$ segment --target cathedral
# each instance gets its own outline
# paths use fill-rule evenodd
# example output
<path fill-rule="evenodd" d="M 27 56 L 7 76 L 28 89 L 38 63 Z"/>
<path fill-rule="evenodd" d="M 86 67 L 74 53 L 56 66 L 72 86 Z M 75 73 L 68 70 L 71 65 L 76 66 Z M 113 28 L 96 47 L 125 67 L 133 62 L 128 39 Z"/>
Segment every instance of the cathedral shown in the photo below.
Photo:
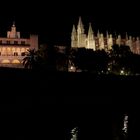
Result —
<path fill-rule="evenodd" d="M 19 67 L 19 68 L 23 67 L 22 61 L 25 56 L 27 52 L 27 50 L 32 49 L 38 49 L 38 35 L 30 35 L 30 37 L 28 38 L 21 38 L 20 32 L 17 32 L 16 29 L 15 23 L 13 23 L 13 24 L 10 31 L 7 31 L 7 37 L 0 37 L 0 66 L 9 67 Z"/>
<path fill-rule="evenodd" d="M 103 50 L 107 51 L 111 50 L 113 45 L 116 44 L 120 46 L 121 45 L 125 45 L 129 46 L 132 52 L 136 54 L 140 54 L 140 41 L 139 37 L 136 37 L 128 36 L 126 32 L 125 38 L 121 38 L 123 37 L 120 35 L 113 37 L 113 35 L 106 32 L 106 35 L 103 34 L 98 31 L 96 35 L 94 34 L 91 23 L 89 25 L 88 34 L 85 33 L 84 26 L 82 22 L 82 20 L 80 16 L 78 21 L 77 30 L 74 24 L 73 27 L 71 37 L 71 47 L 74 48 L 83 48 L 96 50 L 100 50 L 105 49 Z"/>

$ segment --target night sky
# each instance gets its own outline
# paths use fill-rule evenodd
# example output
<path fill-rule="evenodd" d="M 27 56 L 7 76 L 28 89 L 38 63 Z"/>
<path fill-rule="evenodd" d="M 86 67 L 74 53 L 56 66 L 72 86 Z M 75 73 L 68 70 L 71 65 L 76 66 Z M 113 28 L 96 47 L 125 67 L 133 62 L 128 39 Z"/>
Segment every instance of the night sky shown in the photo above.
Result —
<path fill-rule="evenodd" d="M 4 1 L 2 5 L 6 5 L 8 7 L 2 7 L 0 10 L 0 15 L 1 19 L 0 26 L 0 34 L 5 35 L 4 33 L 9 29 L 14 19 L 15 20 L 17 29 L 21 31 L 22 35 L 30 33 L 35 33 L 39 34 L 39 39 L 41 43 L 64 45 L 70 45 L 70 36 L 72 28 L 73 23 L 77 24 L 79 16 L 83 16 L 82 17 L 84 24 L 87 28 L 89 22 L 92 22 L 92 25 L 95 32 L 99 29 L 103 32 L 107 30 L 110 32 L 122 33 L 124 35 L 127 30 L 129 34 L 135 35 L 139 35 L 140 30 L 139 25 L 140 25 L 139 18 L 139 8 L 137 2 L 131 2 L 118 0 L 112 1 L 102 1 L 104 0 L 97 1 L 93 1 L 87 0 L 82 2 L 80 1 L 61 1 L 63 0 L 57 1 L 49 1 L 45 2 L 41 1 L 35 1 L 37 2 L 31 1 L 29 2 L 25 0 L 18 3 L 14 1 L 10 1 L 8 5 Z"/>

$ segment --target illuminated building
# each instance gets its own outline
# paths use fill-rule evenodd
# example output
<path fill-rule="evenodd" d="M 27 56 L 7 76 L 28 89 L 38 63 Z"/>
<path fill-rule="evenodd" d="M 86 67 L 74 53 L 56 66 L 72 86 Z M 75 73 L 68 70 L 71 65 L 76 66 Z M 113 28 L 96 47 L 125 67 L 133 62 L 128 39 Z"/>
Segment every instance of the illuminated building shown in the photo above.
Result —
<path fill-rule="evenodd" d="M 85 34 L 84 26 L 82 22 L 81 18 L 80 16 L 79 21 L 77 26 L 77 30 L 74 24 L 73 27 L 71 37 L 71 47 L 74 48 L 83 48 L 97 50 L 101 50 L 103 49 L 107 51 L 111 49 L 112 49 L 112 45 L 116 44 L 120 46 L 121 45 L 125 45 L 129 46 L 132 52 L 136 54 L 140 54 L 140 41 L 139 37 L 135 37 L 129 36 L 128 37 L 127 32 L 124 38 L 120 37 L 122 36 L 120 35 L 114 37 L 112 34 L 108 34 L 108 32 L 107 31 L 105 36 L 104 34 L 98 31 L 96 35 L 94 33 L 92 29 L 91 23 L 90 22 L 89 27 L 88 34 Z"/>
<path fill-rule="evenodd" d="M 7 31 L 7 37 L 0 37 L 0 66 L 9 67 L 23 67 L 22 62 L 23 58 L 24 58 L 26 53 L 28 49 L 34 49 L 38 50 L 38 36 L 36 35 L 30 35 L 30 38 L 21 38 L 20 34 L 21 33 L 16 31 L 16 27 L 14 23 L 13 24 L 11 28 L 11 31 Z"/>

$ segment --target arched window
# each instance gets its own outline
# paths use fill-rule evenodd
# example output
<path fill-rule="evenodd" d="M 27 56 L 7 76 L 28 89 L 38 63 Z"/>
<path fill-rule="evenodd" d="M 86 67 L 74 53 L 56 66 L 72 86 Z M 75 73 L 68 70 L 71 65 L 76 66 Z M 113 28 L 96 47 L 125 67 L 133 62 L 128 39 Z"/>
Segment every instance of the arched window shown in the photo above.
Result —
<path fill-rule="evenodd" d="M 6 59 L 5 59 L 1 61 L 3 62 L 2 63 L 6 64 L 10 63 L 10 60 Z"/>
<path fill-rule="evenodd" d="M 14 64 L 19 64 L 21 62 L 17 59 L 15 59 L 11 62 Z"/>

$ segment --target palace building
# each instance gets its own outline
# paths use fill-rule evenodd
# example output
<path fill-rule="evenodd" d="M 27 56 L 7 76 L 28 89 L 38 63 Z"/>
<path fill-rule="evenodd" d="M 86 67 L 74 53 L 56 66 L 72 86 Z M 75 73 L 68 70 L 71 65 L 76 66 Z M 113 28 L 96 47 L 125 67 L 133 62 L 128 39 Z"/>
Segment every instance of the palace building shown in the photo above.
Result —
<path fill-rule="evenodd" d="M 91 23 L 90 22 L 89 27 L 88 34 L 85 34 L 85 30 L 82 21 L 80 16 L 79 21 L 77 26 L 77 30 L 74 24 L 73 27 L 71 37 L 71 47 L 74 48 L 83 48 L 96 50 L 101 49 L 99 50 L 103 49 L 107 51 L 111 50 L 113 45 L 116 44 L 121 45 L 125 45 L 129 46 L 132 52 L 136 54 L 140 54 L 140 41 L 139 37 L 135 37 L 129 36 L 128 37 L 127 32 L 124 38 L 123 39 L 121 35 L 115 36 L 111 35 L 113 34 L 108 34 L 108 32 L 107 31 L 105 36 L 104 34 L 98 31 L 96 35 L 94 33 L 92 29 Z"/>
<path fill-rule="evenodd" d="M 22 62 L 23 58 L 24 58 L 26 53 L 28 49 L 34 49 L 38 50 L 38 35 L 30 35 L 30 37 L 28 38 L 21 38 L 20 32 L 18 32 L 16 31 L 16 27 L 14 23 L 13 24 L 11 28 L 11 31 L 7 31 L 7 37 L 0 37 L 0 66 L 9 67 L 23 67 Z"/>

